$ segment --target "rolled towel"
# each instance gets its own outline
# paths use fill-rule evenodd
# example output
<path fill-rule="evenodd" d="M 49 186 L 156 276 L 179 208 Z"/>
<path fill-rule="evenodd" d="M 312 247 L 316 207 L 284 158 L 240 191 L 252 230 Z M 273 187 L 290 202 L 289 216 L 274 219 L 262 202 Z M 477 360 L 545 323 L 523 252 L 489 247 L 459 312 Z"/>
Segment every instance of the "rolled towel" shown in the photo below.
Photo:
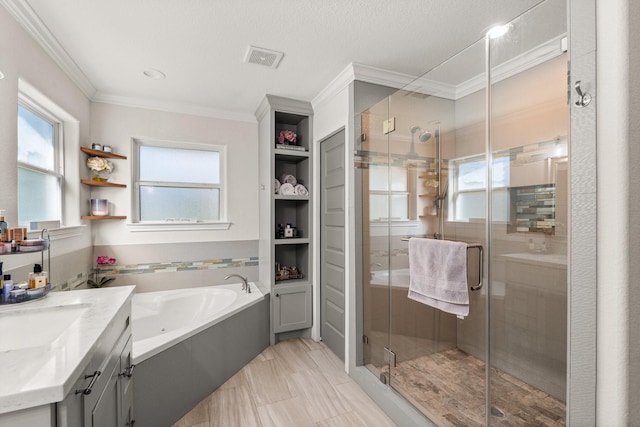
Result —
<path fill-rule="evenodd" d="M 308 196 L 309 194 L 308 190 L 307 189 L 304 185 L 300 184 L 298 184 L 294 187 L 296 195 L 304 196 Z"/>
<path fill-rule="evenodd" d="M 292 184 L 288 183 L 282 183 L 279 190 L 279 194 L 282 195 L 295 195 L 295 188 Z"/>
<path fill-rule="evenodd" d="M 275 194 L 279 194 L 279 192 L 281 185 L 280 181 L 276 178 L 274 178 L 274 192 Z"/>
<path fill-rule="evenodd" d="M 297 180 L 295 176 L 290 174 L 283 174 L 280 178 L 280 182 L 281 184 L 288 183 L 294 186 L 297 184 Z"/>

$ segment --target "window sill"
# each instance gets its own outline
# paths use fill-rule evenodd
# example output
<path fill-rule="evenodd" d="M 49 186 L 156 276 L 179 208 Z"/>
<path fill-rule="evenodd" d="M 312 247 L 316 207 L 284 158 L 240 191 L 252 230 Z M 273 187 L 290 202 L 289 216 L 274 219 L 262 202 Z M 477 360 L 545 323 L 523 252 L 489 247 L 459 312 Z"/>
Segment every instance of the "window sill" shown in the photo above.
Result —
<path fill-rule="evenodd" d="M 51 229 L 46 229 L 50 240 L 57 240 L 74 237 L 80 236 L 86 228 L 86 225 L 78 225 L 76 226 L 63 226 L 59 228 Z M 42 230 L 29 230 L 27 234 L 29 238 L 40 238 Z"/>
<path fill-rule="evenodd" d="M 179 231 L 202 230 L 229 230 L 231 223 L 229 222 L 219 222 L 181 223 L 153 222 L 144 222 L 140 223 L 126 223 L 127 226 L 131 232 L 143 232 L 166 231 Z"/>

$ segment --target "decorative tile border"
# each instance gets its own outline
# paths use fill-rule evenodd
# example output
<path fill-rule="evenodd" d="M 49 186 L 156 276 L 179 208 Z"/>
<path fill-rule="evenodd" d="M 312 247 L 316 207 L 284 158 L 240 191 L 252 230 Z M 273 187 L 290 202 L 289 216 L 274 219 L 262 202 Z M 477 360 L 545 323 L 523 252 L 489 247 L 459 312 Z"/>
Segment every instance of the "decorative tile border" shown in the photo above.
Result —
<path fill-rule="evenodd" d="M 103 266 L 98 268 L 98 274 L 108 276 L 147 274 L 203 270 L 210 270 L 224 268 L 255 267 L 259 266 L 258 257 L 248 257 L 246 258 L 230 258 L 214 259 L 198 261 L 180 261 L 164 263 L 155 263 L 133 264 L 118 266 Z M 86 287 L 86 281 L 94 274 L 92 270 L 88 272 L 80 273 L 74 277 L 62 282 L 52 284 L 52 291 L 68 291 Z"/>
<path fill-rule="evenodd" d="M 233 268 L 258 266 L 258 257 L 247 257 L 245 258 L 229 258 L 213 259 L 197 261 L 179 261 L 160 263 L 131 264 L 119 266 L 115 265 L 111 266 L 102 266 L 98 267 L 98 273 L 109 276 L 122 275 L 149 274 L 187 271 L 208 270 L 223 268 Z"/>

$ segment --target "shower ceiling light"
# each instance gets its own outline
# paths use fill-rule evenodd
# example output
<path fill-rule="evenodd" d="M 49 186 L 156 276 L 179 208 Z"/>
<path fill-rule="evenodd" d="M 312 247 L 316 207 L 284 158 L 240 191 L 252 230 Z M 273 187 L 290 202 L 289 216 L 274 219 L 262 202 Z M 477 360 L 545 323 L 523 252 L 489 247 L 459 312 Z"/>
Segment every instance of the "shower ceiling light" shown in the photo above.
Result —
<path fill-rule="evenodd" d="M 488 30 L 486 34 L 490 39 L 495 39 L 500 37 L 504 35 L 508 32 L 510 28 L 509 24 L 504 24 L 506 25 L 497 25 Z"/>

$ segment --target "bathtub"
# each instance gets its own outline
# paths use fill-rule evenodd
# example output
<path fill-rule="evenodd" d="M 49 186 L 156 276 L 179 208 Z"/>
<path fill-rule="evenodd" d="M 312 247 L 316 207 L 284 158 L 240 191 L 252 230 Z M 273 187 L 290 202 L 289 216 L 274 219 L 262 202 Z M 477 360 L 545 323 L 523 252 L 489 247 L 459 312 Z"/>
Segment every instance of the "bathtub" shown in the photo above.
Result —
<path fill-rule="evenodd" d="M 133 384 L 136 426 L 169 427 L 183 416 L 269 346 L 270 338 L 270 294 L 262 294 L 255 284 L 250 283 L 251 294 L 244 293 L 239 283 L 177 290 L 142 293 L 133 296 L 132 307 L 133 362 L 136 366 Z"/>
<path fill-rule="evenodd" d="M 241 290 L 241 283 L 134 294 L 132 302 L 132 309 L 133 363 L 137 364 L 169 348 L 255 304 L 262 300 L 264 296 L 254 283 L 250 283 L 251 294 Z"/>

